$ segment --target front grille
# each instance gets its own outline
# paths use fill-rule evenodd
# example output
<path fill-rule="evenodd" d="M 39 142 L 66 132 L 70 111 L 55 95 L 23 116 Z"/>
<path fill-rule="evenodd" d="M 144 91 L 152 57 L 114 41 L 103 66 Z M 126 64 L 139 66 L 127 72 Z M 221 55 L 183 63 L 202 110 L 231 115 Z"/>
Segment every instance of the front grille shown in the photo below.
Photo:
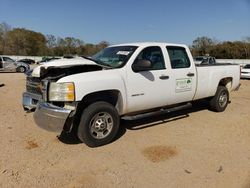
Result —
<path fill-rule="evenodd" d="M 26 91 L 30 93 L 38 95 L 42 95 L 42 84 L 41 80 L 37 79 L 39 78 L 27 77 L 26 84 Z"/>
<path fill-rule="evenodd" d="M 30 85 L 26 85 L 26 88 L 27 92 L 34 93 L 32 94 L 37 94 L 41 95 L 42 94 L 40 88 L 34 87 Z"/>

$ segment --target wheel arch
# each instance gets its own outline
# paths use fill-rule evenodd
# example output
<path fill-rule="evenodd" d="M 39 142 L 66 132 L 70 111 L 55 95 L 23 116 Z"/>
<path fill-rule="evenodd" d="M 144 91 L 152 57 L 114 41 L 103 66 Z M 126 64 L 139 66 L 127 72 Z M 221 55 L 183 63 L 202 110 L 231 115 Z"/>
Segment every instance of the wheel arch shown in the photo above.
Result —
<path fill-rule="evenodd" d="M 123 110 L 123 101 L 121 93 L 119 90 L 102 90 L 104 91 L 99 91 L 87 94 L 87 95 L 83 97 L 80 103 L 80 105 L 86 107 L 91 104 L 98 101 L 104 101 L 109 103 L 113 105 L 117 110 L 119 114 L 121 114 Z"/>
<path fill-rule="evenodd" d="M 231 91 L 233 78 L 231 77 L 227 77 L 222 79 L 219 81 L 218 87 L 219 86 L 225 86 L 229 92 Z"/>
<path fill-rule="evenodd" d="M 121 115 L 123 112 L 123 100 L 121 92 L 119 90 L 113 89 L 115 90 L 107 90 L 99 91 L 87 94 L 82 99 L 78 104 L 76 109 L 75 116 L 73 124 L 73 127 L 77 129 L 79 125 L 81 116 L 84 109 L 95 102 L 102 101 L 109 103 L 115 107 L 119 115 Z"/>

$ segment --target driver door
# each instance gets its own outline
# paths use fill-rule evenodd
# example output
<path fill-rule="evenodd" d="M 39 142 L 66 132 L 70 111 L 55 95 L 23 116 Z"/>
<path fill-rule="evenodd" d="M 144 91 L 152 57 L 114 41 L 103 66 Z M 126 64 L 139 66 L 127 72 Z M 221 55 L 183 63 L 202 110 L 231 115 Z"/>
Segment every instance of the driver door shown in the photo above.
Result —
<path fill-rule="evenodd" d="M 16 69 L 16 67 L 14 63 L 16 62 L 10 58 L 7 57 L 3 57 L 4 67 L 5 70 L 11 71 Z"/>
<path fill-rule="evenodd" d="M 135 112 L 155 108 L 167 105 L 167 101 L 166 99 L 170 92 L 168 88 L 170 85 L 168 71 L 166 68 L 165 62 L 161 47 L 157 46 L 151 46 L 143 49 L 139 54 L 135 60 L 134 63 L 139 60 L 146 60 L 150 61 L 151 65 L 150 70 L 137 72 L 133 71 L 130 66 L 127 73 L 127 78 L 128 82 L 127 86 L 127 102 L 128 100 L 127 106 L 128 112 Z"/>

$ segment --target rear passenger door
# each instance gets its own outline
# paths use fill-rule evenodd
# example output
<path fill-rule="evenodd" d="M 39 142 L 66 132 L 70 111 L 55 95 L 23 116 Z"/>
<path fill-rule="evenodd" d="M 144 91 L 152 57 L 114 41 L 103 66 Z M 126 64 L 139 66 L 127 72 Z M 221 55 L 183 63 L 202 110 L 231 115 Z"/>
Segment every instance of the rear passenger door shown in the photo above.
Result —
<path fill-rule="evenodd" d="M 171 100 L 170 103 L 173 104 L 190 101 L 192 100 L 195 94 L 196 84 L 196 69 L 194 63 L 191 63 L 186 48 L 178 46 L 168 46 L 166 47 L 168 54 L 169 58 L 171 67 L 171 83 L 172 83 L 170 91 L 172 92 L 170 96 L 171 96 Z"/>

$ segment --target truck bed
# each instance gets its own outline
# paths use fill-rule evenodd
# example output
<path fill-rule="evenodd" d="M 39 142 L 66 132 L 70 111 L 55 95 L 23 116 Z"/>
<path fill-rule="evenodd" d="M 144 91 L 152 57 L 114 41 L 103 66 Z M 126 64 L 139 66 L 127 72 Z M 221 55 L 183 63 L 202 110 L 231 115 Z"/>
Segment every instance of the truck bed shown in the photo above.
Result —
<path fill-rule="evenodd" d="M 197 88 L 194 100 L 200 99 L 202 98 L 214 96 L 220 81 L 224 80 L 222 79 L 227 79 L 232 80 L 228 86 L 227 86 L 229 92 L 234 90 L 237 88 L 240 78 L 240 73 L 239 75 L 240 70 L 240 66 L 236 64 L 224 63 L 219 63 L 221 64 L 200 65 L 196 66 L 197 76 Z"/>

